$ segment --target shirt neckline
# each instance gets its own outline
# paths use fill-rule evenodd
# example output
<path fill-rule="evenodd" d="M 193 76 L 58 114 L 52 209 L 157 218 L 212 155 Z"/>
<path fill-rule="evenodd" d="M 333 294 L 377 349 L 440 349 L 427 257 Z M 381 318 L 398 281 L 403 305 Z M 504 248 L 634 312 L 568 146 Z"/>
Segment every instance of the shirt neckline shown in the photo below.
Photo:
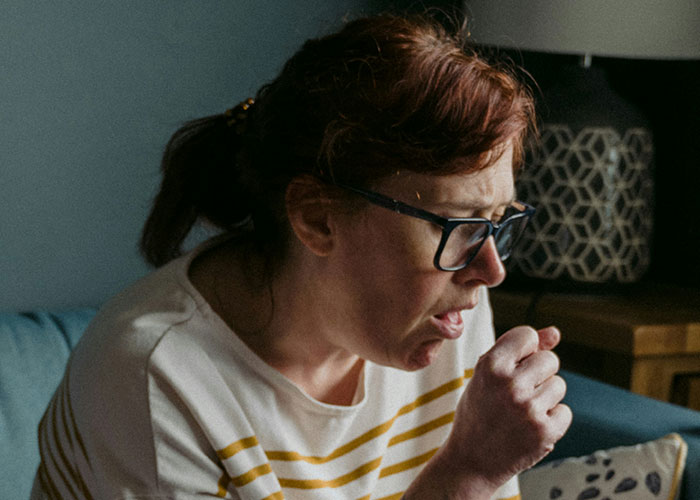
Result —
<path fill-rule="evenodd" d="M 276 389 L 281 390 L 295 399 L 308 411 L 338 416 L 352 415 L 365 406 L 368 396 L 368 389 L 371 385 L 372 372 L 376 369 L 375 364 L 365 359 L 364 364 L 353 399 L 350 405 L 336 405 L 322 402 L 312 397 L 297 384 L 266 362 L 245 343 L 214 310 L 189 279 L 189 270 L 195 258 L 205 252 L 231 239 L 231 235 L 218 235 L 200 244 L 192 250 L 178 259 L 180 263 L 177 270 L 178 281 L 195 303 L 198 311 L 204 318 L 207 323 L 214 326 L 214 330 L 223 344 L 231 346 L 230 353 L 239 361 L 247 365 L 257 374 L 269 381 Z"/>

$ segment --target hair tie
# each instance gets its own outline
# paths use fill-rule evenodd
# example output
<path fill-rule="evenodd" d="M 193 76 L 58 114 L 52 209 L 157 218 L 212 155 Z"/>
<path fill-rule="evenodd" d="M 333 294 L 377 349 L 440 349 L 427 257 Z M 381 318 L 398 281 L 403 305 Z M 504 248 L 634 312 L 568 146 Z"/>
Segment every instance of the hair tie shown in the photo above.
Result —
<path fill-rule="evenodd" d="M 252 98 L 248 98 L 232 108 L 226 110 L 224 114 L 227 118 L 227 127 L 235 127 L 235 132 L 239 135 L 245 132 L 249 108 L 256 102 Z"/>

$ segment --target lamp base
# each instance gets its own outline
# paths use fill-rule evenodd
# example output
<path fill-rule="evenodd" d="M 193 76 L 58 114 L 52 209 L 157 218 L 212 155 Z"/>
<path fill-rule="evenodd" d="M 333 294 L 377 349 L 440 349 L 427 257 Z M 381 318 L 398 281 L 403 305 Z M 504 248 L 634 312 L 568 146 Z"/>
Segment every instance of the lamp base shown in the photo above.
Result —
<path fill-rule="evenodd" d="M 653 145 L 652 136 L 637 112 L 609 88 L 603 73 L 579 67 L 578 80 L 572 80 L 573 71 L 568 76 L 567 85 L 546 96 L 551 111 L 542 127 L 540 143 L 518 181 L 521 198 L 537 207 L 537 212 L 514 253 L 510 266 L 511 270 L 531 277 L 554 280 L 562 279 L 591 283 L 629 283 L 638 281 L 647 270 L 650 260 L 650 245 L 653 226 L 653 179 L 652 175 Z"/>

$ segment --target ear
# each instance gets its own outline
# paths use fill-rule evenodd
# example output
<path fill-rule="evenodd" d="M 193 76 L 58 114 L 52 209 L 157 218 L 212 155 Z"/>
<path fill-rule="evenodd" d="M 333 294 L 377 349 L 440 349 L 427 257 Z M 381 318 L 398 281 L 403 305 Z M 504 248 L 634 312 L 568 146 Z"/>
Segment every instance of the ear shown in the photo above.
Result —
<path fill-rule="evenodd" d="M 332 228 L 332 202 L 326 194 L 324 188 L 318 180 L 310 176 L 302 176 L 293 179 L 286 189 L 285 204 L 288 219 L 293 230 L 297 237 L 310 251 L 319 256 L 327 256 L 333 248 L 334 240 L 334 234 Z"/>

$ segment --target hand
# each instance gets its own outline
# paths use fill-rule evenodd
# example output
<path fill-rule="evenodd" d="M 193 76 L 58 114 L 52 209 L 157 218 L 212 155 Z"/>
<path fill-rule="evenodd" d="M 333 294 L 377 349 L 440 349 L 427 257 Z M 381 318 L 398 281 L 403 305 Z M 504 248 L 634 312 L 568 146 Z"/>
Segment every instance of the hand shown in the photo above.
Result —
<path fill-rule="evenodd" d="M 566 383 L 557 374 L 560 360 L 551 350 L 561 340 L 557 328 L 551 327 L 537 331 L 529 327 L 522 326 L 514 328 L 501 336 L 493 347 L 479 359 L 472 377 L 458 405 L 452 431 L 441 454 L 444 460 L 449 460 L 451 469 L 460 468 L 469 476 L 479 476 L 492 485 L 499 486 L 515 475 L 531 467 L 553 450 L 555 444 L 566 432 L 572 420 L 571 409 L 560 403 L 566 391 Z"/>

